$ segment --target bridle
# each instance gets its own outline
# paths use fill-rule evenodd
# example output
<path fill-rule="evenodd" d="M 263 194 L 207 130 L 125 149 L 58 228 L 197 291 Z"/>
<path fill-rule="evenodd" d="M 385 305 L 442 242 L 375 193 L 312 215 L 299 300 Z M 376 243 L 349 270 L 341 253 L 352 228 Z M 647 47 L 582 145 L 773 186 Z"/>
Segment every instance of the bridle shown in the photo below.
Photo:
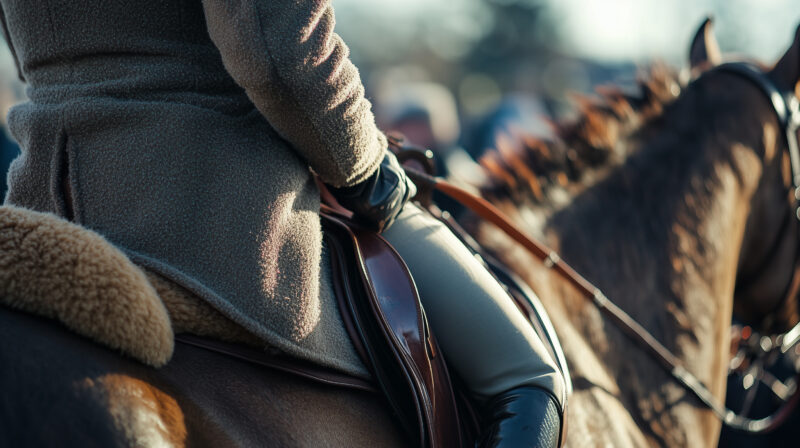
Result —
<path fill-rule="evenodd" d="M 438 190 L 470 209 L 484 219 L 496 225 L 523 247 L 570 283 L 588 299 L 630 339 L 646 351 L 682 386 L 694 395 L 728 427 L 753 434 L 771 431 L 786 421 L 800 400 L 800 386 L 795 392 L 776 412 L 764 418 L 754 419 L 740 415 L 720 404 L 704 384 L 684 367 L 680 359 L 671 352 L 628 314 L 616 305 L 598 288 L 589 282 L 563 261 L 558 254 L 520 230 L 511 220 L 489 202 L 443 180 L 414 170 L 407 170 L 408 174 L 417 185 L 425 190 Z M 733 62 L 719 65 L 704 73 L 691 82 L 696 82 L 712 73 L 723 72 L 737 75 L 756 85 L 769 99 L 781 125 L 791 161 L 793 194 L 792 215 L 800 221 L 800 151 L 798 147 L 797 131 L 800 126 L 800 103 L 792 92 L 781 91 L 762 71 L 752 64 L 741 62 Z M 793 277 L 787 290 L 787 300 L 793 300 L 800 288 L 800 250 L 795 255 Z M 789 341 L 794 344 L 800 343 L 800 323 L 784 336 L 784 349 Z M 797 241 L 800 248 L 800 233 Z"/>
<path fill-rule="evenodd" d="M 746 277 L 737 279 L 737 289 L 742 288 L 746 290 L 756 285 L 756 280 L 773 266 L 772 262 L 787 237 L 792 238 L 792 224 L 795 224 L 794 247 L 794 257 L 790 280 L 787 284 L 783 294 L 783 299 L 776 304 L 776 310 L 765 314 L 764 320 L 770 319 L 780 307 L 789 301 L 796 300 L 800 291 L 800 222 L 800 147 L 797 134 L 800 123 L 800 102 L 794 92 L 781 90 L 767 75 L 754 64 L 743 62 L 731 62 L 719 65 L 699 76 L 696 81 L 716 72 L 728 73 L 739 77 L 754 85 L 767 97 L 778 120 L 789 157 L 791 172 L 790 198 L 791 202 L 789 211 L 760 265 Z M 767 432 L 781 425 L 800 401 L 800 388 L 798 384 L 800 372 L 795 372 L 795 390 L 789 399 L 776 413 L 764 419 L 750 421 L 752 426 L 761 429 L 755 431 L 744 429 L 749 432 Z M 778 338 L 777 348 L 783 355 L 800 343 L 800 322 Z M 769 355 L 770 349 L 761 349 L 762 355 Z"/>
<path fill-rule="evenodd" d="M 794 213 L 797 219 L 800 220 L 800 150 L 798 143 L 797 131 L 800 126 L 800 102 L 793 91 L 783 91 L 775 85 L 776 84 L 754 64 L 745 62 L 732 62 L 719 65 L 703 73 L 692 82 L 696 82 L 715 72 L 724 72 L 736 75 L 756 85 L 768 98 L 781 126 L 789 153 L 792 172 L 792 180 L 794 203 Z"/>
<path fill-rule="evenodd" d="M 737 287 L 749 287 L 768 268 L 771 261 L 779 250 L 786 233 L 790 231 L 792 222 L 797 226 L 800 220 L 800 146 L 798 142 L 797 132 L 800 127 L 800 103 L 793 91 L 783 91 L 754 64 L 743 62 L 731 62 L 719 65 L 699 76 L 695 81 L 705 78 L 709 73 L 720 72 L 736 75 L 755 85 L 768 98 L 777 117 L 781 128 L 789 157 L 791 170 L 791 192 L 792 202 L 789 215 L 783 222 L 774 241 L 770 246 L 760 266 L 743 279 L 737 279 Z M 800 276 L 800 226 L 798 226 L 798 233 L 795 237 L 795 252 L 792 278 L 788 284 L 784 293 L 784 300 L 779 302 L 778 306 L 797 296 L 800 286 L 798 280 Z"/>

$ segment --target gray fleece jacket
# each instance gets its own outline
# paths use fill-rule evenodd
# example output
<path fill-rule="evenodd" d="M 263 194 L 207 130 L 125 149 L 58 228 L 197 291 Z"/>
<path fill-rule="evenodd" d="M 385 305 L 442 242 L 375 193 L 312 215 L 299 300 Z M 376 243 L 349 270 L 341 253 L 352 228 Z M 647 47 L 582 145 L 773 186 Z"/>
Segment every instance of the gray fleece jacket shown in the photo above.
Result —
<path fill-rule="evenodd" d="M 329 0 L 0 0 L 4 30 L 28 89 L 29 101 L 11 110 L 9 129 L 24 150 L 10 171 L 7 203 L 62 215 L 104 235 L 139 263 L 183 285 L 274 347 L 296 356 L 353 373 L 364 373 L 338 316 L 327 271 L 321 268 L 321 234 L 319 218 L 319 193 L 308 168 L 334 186 L 352 185 L 368 177 L 378 166 L 387 141 L 376 126 L 356 68 L 348 59 L 348 49 L 334 31 L 334 15 Z"/>

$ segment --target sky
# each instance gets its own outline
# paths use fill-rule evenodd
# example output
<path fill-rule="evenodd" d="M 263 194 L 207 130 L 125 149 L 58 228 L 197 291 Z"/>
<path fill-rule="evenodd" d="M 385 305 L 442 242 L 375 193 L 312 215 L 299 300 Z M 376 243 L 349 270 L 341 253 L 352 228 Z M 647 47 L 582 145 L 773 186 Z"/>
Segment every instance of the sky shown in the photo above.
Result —
<path fill-rule="evenodd" d="M 772 60 L 781 54 L 789 44 L 800 21 L 800 1 L 793 0 L 559 0 L 550 2 L 554 11 L 563 21 L 562 32 L 565 39 L 564 46 L 579 55 L 601 60 L 643 60 L 658 55 L 665 60 L 672 62 L 684 57 L 690 40 L 699 23 L 709 14 L 713 17 L 718 39 L 723 50 L 741 52 L 765 60 Z"/>
<path fill-rule="evenodd" d="M 800 0 L 494 0 L 507 2 L 534 1 L 545 4 L 560 36 L 559 49 L 569 54 L 603 62 L 643 62 L 657 58 L 672 63 L 680 63 L 685 56 L 690 39 L 704 17 L 711 15 L 715 20 L 715 27 L 722 50 L 740 52 L 767 61 L 779 56 L 789 44 L 800 21 Z M 386 38 L 387 49 L 404 42 L 403 30 L 414 30 L 413 23 L 431 15 L 441 22 L 442 33 L 438 36 L 445 51 L 459 51 L 458 43 L 472 39 L 481 33 L 483 12 L 480 0 L 333 0 L 340 22 L 347 27 L 372 25 L 386 22 L 385 33 L 375 33 L 377 41 Z"/>

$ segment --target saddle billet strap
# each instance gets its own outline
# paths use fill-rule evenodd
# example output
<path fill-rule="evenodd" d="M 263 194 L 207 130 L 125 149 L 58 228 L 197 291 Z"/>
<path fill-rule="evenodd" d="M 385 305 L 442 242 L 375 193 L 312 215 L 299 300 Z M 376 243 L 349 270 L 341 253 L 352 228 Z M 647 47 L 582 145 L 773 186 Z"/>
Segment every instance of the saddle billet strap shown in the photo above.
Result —
<path fill-rule="evenodd" d="M 342 373 L 305 361 L 296 358 L 269 354 L 263 351 L 241 345 L 189 334 L 177 334 L 175 338 L 176 343 L 193 346 L 262 366 L 302 377 L 323 384 L 377 393 L 379 392 L 376 386 L 368 381 Z"/>
<path fill-rule="evenodd" d="M 343 282 L 335 288 L 346 293 L 341 308 L 345 324 L 353 326 L 348 331 L 355 336 L 358 351 L 363 351 L 366 363 L 406 430 L 420 446 L 436 447 L 467 446 L 468 438 L 463 434 L 447 369 L 434 338 L 429 329 L 413 282 L 403 261 L 390 245 L 376 233 L 362 229 L 340 216 L 322 213 L 323 227 L 331 254 L 334 280 Z"/>

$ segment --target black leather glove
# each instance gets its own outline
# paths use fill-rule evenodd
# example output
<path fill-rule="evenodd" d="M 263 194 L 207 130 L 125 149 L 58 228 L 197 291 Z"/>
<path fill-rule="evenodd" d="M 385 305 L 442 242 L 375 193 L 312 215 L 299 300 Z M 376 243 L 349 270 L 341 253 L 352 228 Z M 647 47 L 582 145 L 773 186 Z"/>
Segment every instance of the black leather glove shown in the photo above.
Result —
<path fill-rule="evenodd" d="M 356 218 L 370 228 L 378 232 L 382 232 L 389 228 L 401 211 L 403 207 L 417 192 L 416 186 L 406 175 L 403 169 L 393 154 L 387 150 L 383 160 L 375 173 L 364 181 L 354 186 L 341 188 L 330 188 L 331 192 L 340 204 L 353 212 Z"/>

